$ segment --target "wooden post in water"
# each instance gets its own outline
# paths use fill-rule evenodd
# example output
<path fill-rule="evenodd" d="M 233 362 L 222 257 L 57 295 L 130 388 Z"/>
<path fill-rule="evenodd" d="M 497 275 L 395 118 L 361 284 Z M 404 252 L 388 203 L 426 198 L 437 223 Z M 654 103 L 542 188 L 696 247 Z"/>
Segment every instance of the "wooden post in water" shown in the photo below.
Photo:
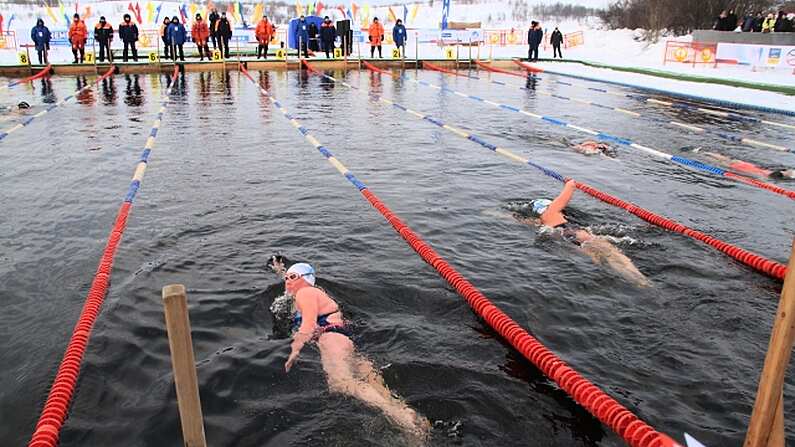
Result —
<path fill-rule="evenodd" d="M 184 446 L 189 447 L 206 447 L 206 443 L 201 408 L 189 320 L 185 287 L 180 284 L 173 284 L 163 287 L 162 294 L 167 329 L 178 404 L 183 436 Z"/>
<path fill-rule="evenodd" d="M 782 447 L 786 446 L 784 427 L 783 402 L 783 384 L 786 371 L 795 339 L 795 240 L 793 246 L 783 287 L 760 380 L 756 400 L 743 447 Z"/>

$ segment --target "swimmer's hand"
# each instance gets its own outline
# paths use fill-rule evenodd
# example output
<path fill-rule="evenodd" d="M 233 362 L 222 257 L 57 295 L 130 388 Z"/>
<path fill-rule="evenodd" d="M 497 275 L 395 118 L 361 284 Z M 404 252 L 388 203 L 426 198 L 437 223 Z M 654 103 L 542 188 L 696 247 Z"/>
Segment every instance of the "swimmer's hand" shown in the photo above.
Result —
<path fill-rule="evenodd" d="M 296 361 L 297 361 L 300 351 L 294 350 L 293 350 L 287 360 L 285 364 L 285 372 L 288 373 Z"/>

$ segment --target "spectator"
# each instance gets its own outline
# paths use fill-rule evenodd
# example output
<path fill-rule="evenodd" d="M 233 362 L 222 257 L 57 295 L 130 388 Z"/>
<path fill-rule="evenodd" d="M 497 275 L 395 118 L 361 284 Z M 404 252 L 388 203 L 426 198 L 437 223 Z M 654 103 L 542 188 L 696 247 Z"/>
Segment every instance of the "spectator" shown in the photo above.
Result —
<path fill-rule="evenodd" d="M 764 21 L 762 25 L 762 32 L 765 33 L 769 33 L 773 31 L 775 27 L 776 19 L 773 13 L 769 13 Z"/>
<path fill-rule="evenodd" d="M 539 56 L 539 47 L 543 40 L 543 31 L 541 28 L 539 23 L 535 21 L 532 21 L 530 30 L 528 32 L 528 40 L 529 48 L 528 61 L 537 61 Z"/>
<path fill-rule="evenodd" d="M 196 45 L 200 57 L 200 61 L 203 61 L 206 53 L 208 60 L 211 60 L 211 56 L 209 52 L 208 41 L 210 35 L 210 31 L 207 23 L 203 21 L 201 15 L 197 13 L 195 17 L 195 21 L 192 27 L 191 32 L 192 39 Z"/>
<path fill-rule="evenodd" d="M 304 16 L 301 15 L 297 24 L 295 32 L 295 38 L 300 58 L 300 53 L 303 51 L 305 58 L 308 58 L 308 38 L 309 40 L 308 31 L 308 26 Z"/>
<path fill-rule="evenodd" d="M 792 24 L 787 17 L 786 13 L 782 10 L 780 10 L 774 26 L 774 32 L 791 32 L 793 29 Z"/>
<path fill-rule="evenodd" d="M 402 19 L 397 19 L 396 24 L 393 28 L 393 40 L 395 45 L 397 49 L 401 51 L 402 57 L 405 57 L 405 48 L 407 37 L 406 27 L 402 23 Z"/>
<path fill-rule="evenodd" d="M 217 37 L 216 24 L 220 17 L 218 13 L 216 8 L 212 8 L 212 10 L 208 17 L 209 23 L 210 36 L 213 44 L 213 48 L 217 50 Z"/>
<path fill-rule="evenodd" d="M 257 25 L 255 32 L 255 36 L 258 42 L 257 57 L 259 60 L 261 53 L 264 59 L 267 59 L 268 49 L 268 45 L 274 34 L 275 28 L 269 20 L 267 16 L 263 16 L 261 20 Z"/>
<path fill-rule="evenodd" d="M 556 26 L 551 35 L 550 41 L 553 48 L 553 60 L 558 54 L 562 60 L 561 45 L 563 41 L 563 35 Z"/>
<path fill-rule="evenodd" d="M 734 28 L 729 28 L 729 23 L 728 12 L 724 9 L 720 14 L 715 23 L 713 29 L 717 31 L 730 31 Z"/>
<path fill-rule="evenodd" d="M 179 51 L 179 58 L 181 61 L 185 61 L 184 56 L 184 50 L 183 46 L 187 38 L 186 30 L 183 24 L 179 22 L 177 16 L 173 16 L 167 31 L 172 48 L 172 60 L 177 61 L 177 51 Z"/>
<path fill-rule="evenodd" d="M 729 31 L 734 31 L 738 26 L 738 18 L 733 9 L 732 9 L 728 11 L 728 12 L 726 20 L 727 20 L 726 30 Z"/>
<path fill-rule="evenodd" d="M 78 14 L 74 14 L 73 21 L 68 32 L 68 38 L 72 48 L 72 52 L 75 58 L 73 63 L 78 63 L 78 52 L 79 54 L 79 63 L 83 63 L 85 54 L 85 46 L 88 36 L 88 32 L 85 23 L 80 18 Z"/>
<path fill-rule="evenodd" d="M 384 29 L 376 16 L 373 21 L 368 30 L 369 39 L 371 47 L 371 58 L 373 58 L 376 47 L 379 53 L 379 58 L 382 58 L 382 42 L 384 38 Z"/>
<path fill-rule="evenodd" d="M 328 16 L 324 16 L 324 21 L 321 26 L 320 31 L 320 36 L 321 40 L 322 48 L 326 55 L 327 59 L 330 58 L 330 52 L 333 56 L 334 47 L 334 43 L 336 36 L 336 29 Z"/>
<path fill-rule="evenodd" d="M 168 35 L 168 28 L 170 25 L 170 20 L 166 17 L 163 22 L 160 28 L 160 34 L 162 41 L 164 45 L 164 50 L 165 58 L 168 59 L 170 58 L 170 50 L 171 44 Z"/>
<path fill-rule="evenodd" d="M 124 14 L 123 19 L 123 23 L 119 25 L 118 32 L 119 36 L 123 43 L 123 61 L 128 62 L 128 51 L 131 50 L 133 58 L 133 61 L 138 62 L 138 57 L 136 43 L 139 37 L 139 32 L 136 24 L 131 21 L 131 16 L 128 14 Z"/>
<path fill-rule="evenodd" d="M 758 11 L 756 15 L 753 20 L 752 29 L 753 32 L 761 32 L 764 20 L 764 16 L 762 11 Z"/>
<path fill-rule="evenodd" d="M 320 51 L 318 43 L 318 37 L 319 31 L 317 26 L 314 22 L 308 23 L 307 32 L 309 38 L 308 43 L 309 41 L 309 50 L 316 52 Z"/>
<path fill-rule="evenodd" d="M 44 25 L 44 21 L 40 17 L 37 21 L 36 26 L 31 29 L 31 40 L 34 42 L 37 53 L 39 65 L 44 63 L 49 64 L 47 53 L 50 47 L 51 34 L 48 28 Z"/>
<path fill-rule="evenodd" d="M 219 48 L 224 58 L 230 58 L 229 41 L 232 36 L 232 29 L 225 12 L 223 12 L 216 23 L 216 39 L 217 39 Z"/>
<path fill-rule="evenodd" d="M 99 46 L 99 54 L 98 58 L 99 62 L 104 62 L 107 53 L 108 60 L 112 63 L 112 56 L 110 52 L 110 46 L 113 36 L 113 30 L 111 25 L 107 23 L 105 17 L 101 16 L 99 21 L 95 26 L 94 37 Z"/>

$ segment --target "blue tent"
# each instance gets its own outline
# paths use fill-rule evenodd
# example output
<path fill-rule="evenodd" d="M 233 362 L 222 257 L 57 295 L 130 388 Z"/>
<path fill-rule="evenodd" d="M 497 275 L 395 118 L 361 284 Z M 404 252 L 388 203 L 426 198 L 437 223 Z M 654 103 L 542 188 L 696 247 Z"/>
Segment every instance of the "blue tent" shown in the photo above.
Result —
<path fill-rule="evenodd" d="M 287 45 L 289 48 L 298 49 L 298 42 L 296 36 L 296 31 L 298 27 L 299 18 L 295 18 L 290 20 L 288 28 Z M 314 23 L 319 30 L 323 22 L 323 18 L 316 16 L 305 16 L 307 24 Z"/>

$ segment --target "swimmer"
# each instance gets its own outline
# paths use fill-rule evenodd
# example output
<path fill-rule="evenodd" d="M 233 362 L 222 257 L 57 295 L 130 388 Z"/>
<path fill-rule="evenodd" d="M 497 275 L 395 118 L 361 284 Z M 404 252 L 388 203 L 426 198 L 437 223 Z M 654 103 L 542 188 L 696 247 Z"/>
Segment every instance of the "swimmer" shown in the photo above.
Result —
<path fill-rule="evenodd" d="M 736 172 L 761 177 L 787 179 L 795 179 L 795 169 L 787 169 L 773 170 L 765 169 L 749 162 L 736 159 L 720 154 L 703 150 L 699 147 L 693 149 L 689 148 L 684 148 L 681 150 L 703 154 L 714 160 L 719 164 Z"/>
<path fill-rule="evenodd" d="M 2 106 L 2 111 L 7 112 L 14 112 L 26 110 L 31 108 L 30 104 L 25 101 L 21 101 L 15 106 Z"/>
<path fill-rule="evenodd" d="M 524 223 L 531 225 L 540 225 L 554 229 L 564 240 L 571 242 L 578 246 L 581 251 L 590 256 L 595 263 L 608 266 L 628 281 L 640 287 L 649 287 L 651 283 L 637 268 L 630 259 L 604 237 L 595 235 L 588 230 L 581 228 L 569 221 L 563 211 L 573 196 L 576 185 L 574 180 L 567 180 L 561 193 L 554 200 L 542 199 L 536 199 L 531 202 L 532 213 L 537 217 L 519 219 Z"/>
<path fill-rule="evenodd" d="M 344 319 L 340 306 L 321 289 L 315 286 L 315 272 L 311 265 L 304 263 L 297 263 L 284 270 L 287 262 L 286 258 L 274 256 L 268 264 L 275 272 L 283 271 L 286 295 L 293 297 L 295 310 L 292 316 L 292 335 L 291 352 L 285 364 L 285 371 L 289 372 L 297 361 L 301 351 L 306 344 L 312 342 L 318 346 L 324 371 L 331 391 L 357 398 L 365 404 L 380 410 L 417 444 L 422 444 L 428 438 L 430 427 L 429 421 L 407 406 L 405 402 L 393 395 L 384 383 L 383 379 L 372 363 L 356 351 L 353 343 L 349 337 L 351 329 Z"/>
<path fill-rule="evenodd" d="M 617 151 L 611 146 L 605 143 L 593 141 L 594 140 L 588 140 L 573 146 L 573 149 L 580 154 L 591 156 L 592 155 L 600 155 L 612 158 L 617 157 Z"/>

